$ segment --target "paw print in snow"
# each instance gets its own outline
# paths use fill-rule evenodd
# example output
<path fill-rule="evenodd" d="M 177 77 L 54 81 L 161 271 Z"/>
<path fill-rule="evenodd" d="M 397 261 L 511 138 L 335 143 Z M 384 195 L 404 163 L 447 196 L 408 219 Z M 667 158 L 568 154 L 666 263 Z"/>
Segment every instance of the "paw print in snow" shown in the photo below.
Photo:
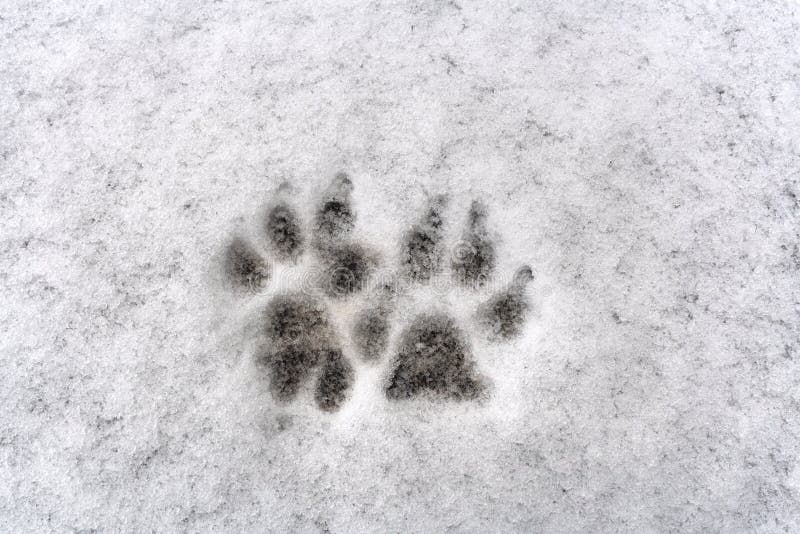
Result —
<path fill-rule="evenodd" d="M 256 364 L 266 372 L 272 396 L 279 402 L 290 402 L 313 380 L 313 398 L 319 408 L 330 413 L 342 407 L 355 380 L 355 371 L 349 356 L 343 352 L 342 333 L 349 336 L 358 357 L 366 363 L 380 363 L 391 350 L 394 327 L 402 321 L 394 317 L 398 302 L 413 299 L 410 287 L 428 285 L 436 277 L 447 276 L 459 287 L 474 290 L 484 287 L 494 274 L 497 258 L 494 244 L 487 229 L 487 210 L 480 202 L 472 202 L 460 241 L 448 251 L 443 241 L 447 200 L 444 196 L 433 197 L 422 216 L 400 239 L 400 264 L 390 280 L 376 280 L 380 257 L 369 247 L 350 238 L 357 220 L 351 196 L 353 185 L 348 176 L 340 172 L 320 197 L 310 225 L 310 239 L 306 239 L 299 213 L 281 193 L 267 211 L 262 227 L 272 259 L 295 267 L 305 255 L 311 255 L 314 267 L 311 287 L 292 291 L 278 291 L 267 303 L 261 323 L 266 345 L 256 357 Z M 450 314 L 435 310 L 418 310 L 398 335 L 383 386 L 386 398 L 393 401 L 423 397 L 433 400 L 474 400 L 486 395 L 488 387 L 478 371 L 467 334 Z M 479 306 L 474 319 L 484 336 L 493 341 L 505 341 L 520 334 L 529 310 L 526 287 L 534 278 L 529 266 L 520 267 L 511 283 Z M 228 281 L 248 294 L 266 290 L 270 283 L 272 266 L 251 242 L 237 236 L 229 243 L 224 261 Z M 362 305 L 350 324 L 342 324 L 329 310 L 331 304 L 360 297 Z"/>

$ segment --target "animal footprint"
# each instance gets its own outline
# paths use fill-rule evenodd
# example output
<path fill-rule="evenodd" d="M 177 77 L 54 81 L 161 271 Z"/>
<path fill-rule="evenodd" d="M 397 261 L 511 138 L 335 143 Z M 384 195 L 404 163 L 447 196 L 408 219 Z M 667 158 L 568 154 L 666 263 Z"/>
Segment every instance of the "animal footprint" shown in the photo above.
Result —
<path fill-rule="evenodd" d="M 348 176 L 340 172 L 322 193 L 307 226 L 282 189 L 274 202 L 268 208 L 262 225 L 263 243 L 274 261 L 307 271 L 310 287 L 276 291 L 265 307 L 260 323 L 265 344 L 254 360 L 266 375 L 272 397 L 278 402 L 290 402 L 310 387 L 317 406 L 328 413 L 338 410 L 347 399 L 357 374 L 343 346 L 352 346 L 363 364 L 381 363 L 392 353 L 382 387 L 387 399 L 394 401 L 422 397 L 432 400 L 473 400 L 487 395 L 488 387 L 477 367 L 467 333 L 448 312 L 436 309 L 421 309 L 411 290 L 439 280 L 451 280 L 452 287 L 480 291 L 492 278 L 496 265 L 496 251 L 487 226 L 487 207 L 474 201 L 468 212 L 466 224 L 456 245 L 448 249 L 445 244 L 447 197 L 441 196 L 433 198 L 418 221 L 401 237 L 398 267 L 387 280 L 377 276 L 382 259 L 369 247 L 351 238 L 357 222 L 351 195 L 354 186 Z M 474 323 L 488 340 L 503 341 L 521 334 L 529 307 L 525 286 L 534 279 L 530 266 L 522 266 L 509 285 L 490 295 L 474 314 Z M 238 236 L 229 243 L 223 266 L 230 284 L 245 294 L 265 291 L 272 282 L 273 267 L 256 245 Z M 331 313 L 345 300 L 359 311 L 352 317 Z M 402 308 L 414 310 L 412 319 L 404 321 L 397 311 Z M 352 343 L 341 343 L 346 335 Z M 393 341 L 396 326 L 401 330 Z"/>

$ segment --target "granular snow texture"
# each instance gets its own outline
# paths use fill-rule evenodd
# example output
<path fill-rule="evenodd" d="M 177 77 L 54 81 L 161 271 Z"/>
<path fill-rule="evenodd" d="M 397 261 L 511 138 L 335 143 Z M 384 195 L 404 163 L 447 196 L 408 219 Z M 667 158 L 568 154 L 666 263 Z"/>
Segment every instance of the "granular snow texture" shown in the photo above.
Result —
<path fill-rule="evenodd" d="M 379 1 L 53 2 L 0 2 L 0 526 L 5 532 L 726 532 L 800 532 L 800 89 L 798 85 L 800 12 L 793 2 L 553 2 Z M 302 294 L 319 316 L 318 327 L 270 342 L 262 333 L 273 297 Z M 404 280 L 402 266 L 431 277 L 384 289 L 365 284 L 372 279 Z M 337 212 L 338 234 L 319 230 L 323 203 Z M 298 354 L 308 369 L 281 366 L 276 354 Z M 527 264 L 535 279 L 516 284 Z M 523 325 L 485 316 L 502 312 Z M 424 214 L 442 198 L 441 214 Z M 243 246 L 231 261 L 230 243 Z M 238 272 L 238 288 L 225 275 Z"/>

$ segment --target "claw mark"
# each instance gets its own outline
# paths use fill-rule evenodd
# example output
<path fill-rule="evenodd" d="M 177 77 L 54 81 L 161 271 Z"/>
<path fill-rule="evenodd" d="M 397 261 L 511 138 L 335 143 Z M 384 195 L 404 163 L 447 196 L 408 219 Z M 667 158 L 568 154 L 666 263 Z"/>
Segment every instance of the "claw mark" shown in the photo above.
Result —
<path fill-rule="evenodd" d="M 343 297 L 362 290 L 374 267 L 375 260 L 362 246 L 346 241 L 354 226 L 356 216 L 351 203 L 352 182 L 346 174 L 339 172 L 325 194 L 316 214 L 314 233 L 314 244 L 324 265 L 322 288 L 329 297 Z"/>
<path fill-rule="evenodd" d="M 268 240 L 275 254 L 282 260 L 295 260 L 302 252 L 304 241 L 297 214 L 288 204 L 280 203 L 271 208 L 266 217 L 265 226 Z"/>
<path fill-rule="evenodd" d="M 451 265 L 455 279 L 460 283 L 467 286 L 476 287 L 483 286 L 494 269 L 495 263 L 495 251 L 494 246 L 488 236 L 488 232 L 486 228 L 486 209 L 479 201 L 473 201 L 468 216 L 468 227 L 462 237 L 462 243 L 467 246 L 458 247 L 453 256 Z"/>
<path fill-rule="evenodd" d="M 404 237 L 402 245 L 401 267 L 406 277 L 413 281 L 422 282 L 428 281 L 440 268 L 443 252 L 441 244 L 442 216 L 443 209 L 446 205 L 446 197 L 437 195 L 431 202 L 424 216 Z"/>
<path fill-rule="evenodd" d="M 243 238 L 235 237 L 227 248 L 225 256 L 225 271 L 231 281 L 237 286 L 250 291 L 255 291 L 264 287 L 269 279 L 270 275 L 270 266 Z"/>
<path fill-rule="evenodd" d="M 325 194 L 316 213 L 314 233 L 319 247 L 331 242 L 343 239 L 353 230 L 355 223 L 355 213 L 351 202 L 352 182 L 345 173 L 338 173 Z"/>
<path fill-rule="evenodd" d="M 519 335 L 530 307 L 525 294 L 526 285 L 535 279 L 531 269 L 526 265 L 518 269 L 511 285 L 505 290 L 494 296 L 479 308 L 479 319 L 482 325 L 497 339 L 506 340 Z"/>
<path fill-rule="evenodd" d="M 394 369 L 385 391 L 388 398 L 394 400 L 409 399 L 426 392 L 430 393 L 435 397 L 454 400 L 468 400 L 477 398 L 485 390 L 485 386 L 475 375 L 474 367 L 463 333 L 456 327 L 453 318 L 443 314 L 417 316 L 401 337 L 401 341 Z"/>

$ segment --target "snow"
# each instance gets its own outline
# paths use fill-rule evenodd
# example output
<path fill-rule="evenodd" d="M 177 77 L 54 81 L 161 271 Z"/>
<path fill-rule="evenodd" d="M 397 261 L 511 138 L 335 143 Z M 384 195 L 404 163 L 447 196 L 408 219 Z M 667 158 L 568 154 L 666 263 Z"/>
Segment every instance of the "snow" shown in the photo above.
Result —
<path fill-rule="evenodd" d="M 798 252 L 800 97 L 797 84 L 798 12 L 791 2 L 531 2 L 468 3 L 433 0 L 394 2 L 11 2 L 0 3 L 0 396 L 0 530 L 15 532 L 126 531 L 379 532 L 792 532 L 800 530 Z M 420 309 L 447 308 L 469 334 L 477 365 L 493 386 L 486 403 L 388 402 L 380 388 L 387 367 L 352 360 L 358 376 L 350 400 L 335 415 L 322 414 L 308 398 L 277 406 L 253 364 L 260 312 L 272 292 L 246 298 L 226 290 L 220 275 L 221 253 L 235 231 L 257 236 L 264 207 L 285 180 L 304 221 L 310 221 L 314 199 L 340 169 L 353 177 L 358 239 L 376 248 L 391 267 L 399 239 L 432 194 L 450 195 L 448 242 L 456 240 L 472 198 L 484 201 L 498 248 L 498 285 L 528 262 L 537 276 L 529 291 L 534 308 L 523 336 L 506 344 L 490 343 L 469 322 L 480 298 L 449 285 L 418 289 L 399 306 L 392 339 Z M 303 276 L 276 265 L 275 284 Z M 342 303 L 335 315 L 343 326 L 355 310 Z"/>

